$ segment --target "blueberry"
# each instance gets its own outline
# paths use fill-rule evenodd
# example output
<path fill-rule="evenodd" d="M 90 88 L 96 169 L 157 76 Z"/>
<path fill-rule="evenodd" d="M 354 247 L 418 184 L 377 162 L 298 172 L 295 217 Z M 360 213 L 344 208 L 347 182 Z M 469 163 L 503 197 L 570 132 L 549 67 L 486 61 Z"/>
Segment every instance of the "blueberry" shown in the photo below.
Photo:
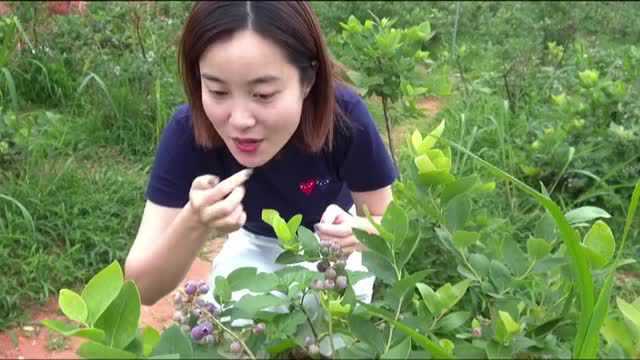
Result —
<path fill-rule="evenodd" d="M 197 291 L 198 288 L 197 285 L 192 282 L 187 282 L 184 289 L 186 294 L 192 296 L 190 295 L 194 295 Z"/>
<path fill-rule="evenodd" d="M 242 352 L 243 351 L 242 346 L 239 341 L 233 341 L 230 345 L 230 351 L 237 354 Z"/>
<path fill-rule="evenodd" d="M 330 265 L 328 261 L 326 260 L 321 260 L 317 265 L 317 270 L 320 272 L 325 272 L 326 270 Z"/>
<path fill-rule="evenodd" d="M 200 294 L 206 294 L 209 290 L 210 289 L 209 285 L 205 284 L 201 285 L 198 290 Z"/>
<path fill-rule="evenodd" d="M 202 327 L 202 331 L 204 335 L 204 336 L 209 335 L 211 335 L 213 332 L 213 325 L 209 322 L 208 321 L 201 324 L 199 325 Z"/>
<path fill-rule="evenodd" d="M 324 289 L 333 289 L 335 286 L 335 282 L 332 280 L 328 279 L 324 281 Z"/>
<path fill-rule="evenodd" d="M 306 336 L 304 340 L 304 344 L 305 346 L 309 346 L 315 343 L 315 341 L 313 337 L 311 336 Z"/>
<path fill-rule="evenodd" d="M 266 328 L 266 324 L 264 323 L 258 323 L 253 329 L 254 334 L 258 335 L 264 332 Z"/>
<path fill-rule="evenodd" d="M 345 289 L 347 286 L 347 277 L 343 275 L 341 275 L 336 278 L 336 285 L 338 289 Z"/>
<path fill-rule="evenodd" d="M 334 280 L 335 279 L 337 275 L 335 270 L 331 267 L 329 267 L 325 272 L 325 278 L 328 279 Z"/>
<path fill-rule="evenodd" d="M 203 327 L 200 325 L 196 325 L 191 331 L 191 335 L 193 340 L 199 341 L 206 335 L 204 331 L 203 332 Z"/>
<path fill-rule="evenodd" d="M 174 303 L 175 305 L 179 305 L 183 304 L 184 300 L 184 299 L 181 293 L 180 292 L 176 292 L 174 298 Z"/>
<path fill-rule="evenodd" d="M 334 266 L 337 272 L 342 272 L 345 270 L 346 266 L 346 262 L 343 260 L 337 260 Z"/>
<path fill-rule="evenodd" d="M 310 346 L 309 344 L 308 350 L 309 354 L 313 356 L 318 354 L 320 351 L 320 349 L 318 345 L 316 344 L 311 344 Z"/>
<path fill-rule="evenodd" d="M 318 290 L 323 290 L 324 288 L 324 282 L 322 280 L 316 279 L 312 284 L 312 288 Z"/>

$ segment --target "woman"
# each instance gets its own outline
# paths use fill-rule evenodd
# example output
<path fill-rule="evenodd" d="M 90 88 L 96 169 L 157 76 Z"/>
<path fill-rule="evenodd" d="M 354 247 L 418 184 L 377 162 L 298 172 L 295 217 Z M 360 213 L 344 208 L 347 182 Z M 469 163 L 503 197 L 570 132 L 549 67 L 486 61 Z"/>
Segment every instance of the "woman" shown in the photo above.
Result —
<path fill-rule="evenodd" d="M 286 219 L 298 213 L 303 214 L 303 226 L 315 229 L 319 239 L 337 243 L 357 261 L 362 248 L 352 233 L 353 227 L 374 231 L 363 215 L 365 206 L 375 218 L 381 216 L 392 199 L 391 185 L 397 174 L 363 100 L 338 79 L 315 14 L 307 2 L 256 2 L 214 1 L 195 4 L 183 30 L 179 51 L 179 61 L 188 103 L 178 109 L 165 129 L 158 148 L 146 195 L 147 200 L 139 230 L 125 265 L 126 276 L 138 284 L 143 304 L 152 304 L 174 289 L 184 277 L 199 250 L 211 235 L 228 238 L 214 262 L 212 276 L 225 276 L 235 268 L 252 265 L 260 271 L 274 271 L 281 267 L 273 262 L 281 250 L 273 232 L 261 219 L 261 211 L 266 208 L 276 209 Z M 354 204 L 357 215 L 347 212 Z"/>

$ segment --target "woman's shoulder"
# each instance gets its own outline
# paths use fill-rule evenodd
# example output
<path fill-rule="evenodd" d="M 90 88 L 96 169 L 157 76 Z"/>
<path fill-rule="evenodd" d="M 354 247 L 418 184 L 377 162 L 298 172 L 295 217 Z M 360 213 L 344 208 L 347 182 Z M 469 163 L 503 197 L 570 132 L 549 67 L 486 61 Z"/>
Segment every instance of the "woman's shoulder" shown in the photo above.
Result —
<path fill-rule="evenodd" d="M 335 95 L 336 93 L 336 102 L 344 114 L 350 114 L 354 109 L 356 107 L 363 104 L 363 100 L 360 94 L 358 94 L 357 90 L 349 85 L 341 82 L 338 82 L 336 85 Z"/>

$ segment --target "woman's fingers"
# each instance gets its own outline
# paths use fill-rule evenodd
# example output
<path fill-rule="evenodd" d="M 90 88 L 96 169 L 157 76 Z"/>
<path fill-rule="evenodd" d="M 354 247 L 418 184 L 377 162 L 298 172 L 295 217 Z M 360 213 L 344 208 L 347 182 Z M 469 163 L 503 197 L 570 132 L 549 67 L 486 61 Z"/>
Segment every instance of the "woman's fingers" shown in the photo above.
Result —
<path fill-rule="evenodd" d="M 228 217 L 232 217 L 237 208 L 241 206 L 241 202 L 244 196 L 245 192 L 244 186 L 238 186 L 232 190 L 230 194 L 224 199 L 216 202 L 212 205 L 208 206 L 201 211 L 201 220 L 205 223 L 212 223 L 218 220 Z M 239 215 L 235 214 L 236 218 Z"/>

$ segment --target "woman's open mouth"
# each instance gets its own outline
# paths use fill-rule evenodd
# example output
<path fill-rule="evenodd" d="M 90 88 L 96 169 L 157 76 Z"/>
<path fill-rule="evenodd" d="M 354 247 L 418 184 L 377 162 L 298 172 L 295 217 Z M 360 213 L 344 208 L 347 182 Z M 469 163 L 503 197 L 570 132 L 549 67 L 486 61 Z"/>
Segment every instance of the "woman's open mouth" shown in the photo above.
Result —
<path fill-rule="evenodd" d="M 252 153 L 256 152 L 259 146 L 262 141 L 261 139 L 245 138 L 233 138 L 233 141 L 235 145 L 238 150 L 244 153 Z"/>

